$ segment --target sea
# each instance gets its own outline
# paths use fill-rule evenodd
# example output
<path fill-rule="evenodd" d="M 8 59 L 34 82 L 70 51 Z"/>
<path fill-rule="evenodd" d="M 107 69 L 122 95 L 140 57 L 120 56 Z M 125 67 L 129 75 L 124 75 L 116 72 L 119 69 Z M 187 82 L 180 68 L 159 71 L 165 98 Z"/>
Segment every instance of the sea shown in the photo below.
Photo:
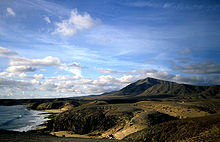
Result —
<path fill-rule="evenodd" d="M 30 110 L 23 106 L 0 106 L 0 129 L 9 130 L 15 131 L 24 132 L 38 128 L 39 126 L 49 120 L 47 116 L 51 115 L 46 112 L 40 111 Z"/>

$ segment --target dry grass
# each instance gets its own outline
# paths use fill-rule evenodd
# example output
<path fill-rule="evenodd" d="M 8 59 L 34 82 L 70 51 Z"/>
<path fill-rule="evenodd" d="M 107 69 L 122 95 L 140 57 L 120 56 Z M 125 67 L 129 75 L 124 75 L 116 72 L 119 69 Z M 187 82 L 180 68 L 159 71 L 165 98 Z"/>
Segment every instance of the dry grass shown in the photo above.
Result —
<path fill-rule="evenodd" d="M 201 139 L 205 140 L 205 141 L 210 139 L 214 140 L 215 139 L 219 139 L 220 118 L 220 114 L 214 114 L 216 115 L 212 115 L 203 117 L 193 118 L 178 120 L 171 121 L 152 126 L 143 130 L 130 135 L 125 138 L 124 140 L 135 141 L 147 141 L 151 142 L 164 141 L 189 141 L 193 140 L 196 141 L 200 141 Z"/>

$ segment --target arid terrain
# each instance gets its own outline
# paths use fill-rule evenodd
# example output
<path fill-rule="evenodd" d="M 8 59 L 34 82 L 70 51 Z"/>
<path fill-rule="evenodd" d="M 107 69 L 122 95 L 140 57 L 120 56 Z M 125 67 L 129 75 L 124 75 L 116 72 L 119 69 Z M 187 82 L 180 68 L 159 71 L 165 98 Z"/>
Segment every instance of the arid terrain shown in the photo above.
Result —
<path fill-rule="evenodd" d="M 35 130 L 30 133 L 41 136 L 37 137 L 43 139 L 48 136 L 53 141 L 57 141 L 66 140 L 70 141 L 89 140 L 104 140 L 113 135 L 114 139 L 125 141 L 208 141 L 220 141 L 220 111 L 219 86 L 208 86 L 202 87 L 177 84 L 150 78 L 150 79 L 141 80 L 128 86 L 117 92 L 109 93 L 98 96 L 92 96 L 81 98 L 52 99 L 20 100 L 1 100 L 1 104 L 8 105 L 25 105 L 31 109 L 39 110 L 43 110 L 53 114 L 50 121 L 48 121 L 42 129 Z M 0 134 L 1 139 L 6 141 L 10 139 L 10 133 L 6 134 Z M 18 134 L 16 134 L 19 142 L 19 136 L 26 137 L 26 133 Z M 157 94 L 152 98 L 152 87 Z M 145 93 L 145 97 L 143 97 L 143 91 Z M 155 85 L 158 87 L 155 91 Z M 185 92 L 187 96 L 183 96 Z M 138 97 L 140 93 L 142 97 Z M 162 97 L 166 95 L 170 97 Z M 70 138 L 78 138 L 76 140 Z M 146 92 L 151 92 L 148 95 Z M 175 89 L 180 87 L 182 89 Z M 166 84 L 164 86 L 160 84 Z"/>

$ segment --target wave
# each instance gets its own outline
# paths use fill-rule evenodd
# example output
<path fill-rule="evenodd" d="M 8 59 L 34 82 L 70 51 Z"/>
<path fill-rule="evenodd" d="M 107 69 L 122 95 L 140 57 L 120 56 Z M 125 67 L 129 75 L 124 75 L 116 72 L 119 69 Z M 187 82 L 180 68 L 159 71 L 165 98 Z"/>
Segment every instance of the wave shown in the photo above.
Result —
<path fill-rule="evenodd" d="M 46 118 L 50 115 L 45 112 L 35 111 L 31 111 L 32 115 L 30 116 L 33 116 L 34 119 L 29 120 L 28 122 L 30 122 L 30 124 L 20 128 L 14 129 L 13 130 L 13 131 L 17 131 L 24 132 L 38 128 L 38 127 L 47 121 L 51 119 Z"/>
<path fill-rule="evenodd" d="M 44 123 L 50 119 L 46 118 L 50 115 L 46 112 L 31 110 L 26 109 L 28 108 L 22 107 L 12 106 L 8 106 L 6 107 L 0 107 L 0 129 L 10 130 L 23 132 L 24 131 L 28 131 L 36 128 L 40 125 Z"/>

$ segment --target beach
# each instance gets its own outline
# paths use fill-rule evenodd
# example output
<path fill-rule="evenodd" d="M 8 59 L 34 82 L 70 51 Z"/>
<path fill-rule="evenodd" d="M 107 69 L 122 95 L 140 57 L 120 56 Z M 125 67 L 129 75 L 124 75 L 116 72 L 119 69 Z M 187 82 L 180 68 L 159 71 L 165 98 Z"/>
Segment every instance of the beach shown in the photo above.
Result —
<path fill-rule="evenodd" d="M 27 107 L 23 106 L 0 106 L 0 118 L 1 116 L 0 125 L 0 129 L 11 130 L 11 131 L 26 132 L 35 129 L 39 127 L 47 121 L 49 120 L 48 118 L 50 114 L 47 113 L 47 112 L 35 110 L 29 110 Z"/>
<path fill-rule="evenodd" d="M 17 110 L 16 109 L 27 111 L 26 113 L 29 111 L 33 118 L 38 118 L 33 120 L 27 120 L 34 123 L 27 123 L 27 126 L 21 127 L 14 127 L 14 129 L 10 128 L 10 127 L 9 123 L 6 123 L 8 127 L 5 127 L 5 130 L 0 129 L 0 138 L 1 142 L 15 141 L 18 142 L 31 142 L 40 141 L 57 142 L 61 142 L 59 141 L 66 142 L 64 141 L 73 142 L 96 142 L 107 141 L 109 140 L 102 139 L 92 138 L 89 136 L 77 134 L 74 134 L 68 131 L 67 131 L 48 132 L 46 124 L 48 120 L 50 120 L 48 117 L 59 114 L 60 113 L 66 110 L 64 109 L 53 109 L 37 111 L 35 110 L 29 110 L 23 105 L 19 105 L 14 106 L 1 106 L 0 105 L 1 109 L 7 109 L 9 108 Z M 21 114 L 19 114 L 19 118 L 13 120 L 13 124 L 16 124 L 17 119 L 21 119 L 22 118 Z M 118 140 L 112 140 L 114 141 L 112 142 L 116 141 Z"/>

